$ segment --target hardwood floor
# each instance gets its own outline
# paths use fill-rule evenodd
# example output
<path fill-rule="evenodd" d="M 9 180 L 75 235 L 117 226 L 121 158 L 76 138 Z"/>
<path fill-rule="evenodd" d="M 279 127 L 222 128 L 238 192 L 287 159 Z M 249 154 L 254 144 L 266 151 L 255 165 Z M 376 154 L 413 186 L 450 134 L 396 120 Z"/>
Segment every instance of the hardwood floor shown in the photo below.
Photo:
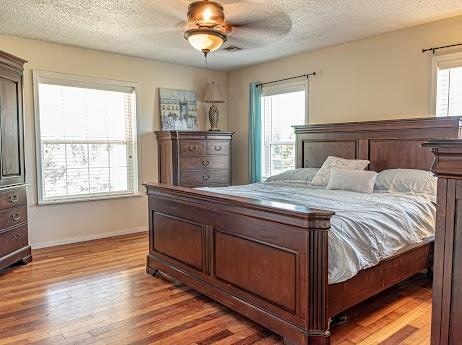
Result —
<path fill-rule="evenodd" d="M 186 287 L 149 276 L 145 272 L 145 255 L 147 251 L 147 234 L 137 234 L 33 251 L 34 262 L 26 266 L 16 266 L 0 276 L 0 344 L 144 344 L 207 345 L 211 344 L 230 345 L 245 345 L 249 344 L 268 345 L 282 344 L 278 336 L 234 313 Z M 354 308 L 348 313 L 351 318 L 347 323 L 333 327 L 333 345 L 367 344 L 392 345 L 402 344 L 411 345 L 429 344 L 431 304 L 431 288 L 426 276 L 422 274 Z"/>

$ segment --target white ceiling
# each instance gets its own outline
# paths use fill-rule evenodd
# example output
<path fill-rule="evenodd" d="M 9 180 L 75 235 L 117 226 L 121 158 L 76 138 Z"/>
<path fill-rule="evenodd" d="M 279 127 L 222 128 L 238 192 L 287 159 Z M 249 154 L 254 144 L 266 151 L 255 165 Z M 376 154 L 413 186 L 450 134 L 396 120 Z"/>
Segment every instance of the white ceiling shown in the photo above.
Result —
<path fill-rule="evenodd" d="M 210 53 L 209 68 L 231 70 L 244 66 L 288 56 L 297 53 L 349 41 L 444 18 L 462 14 L 462 0 L 255 0 L 241 1 L 225 0 L 219 2 L 224 5 L 227 20 L 234 24 L 244 25 L 237 28 L 225 46 L 236 45 L 245 49 L 235 52 L 221 51 Z M 182 35 L 182 23 L 186 18 L 187 7 L 190 1 L 184 0 L 0 0 L 0 33 L 147 58 L 196 66 L 204 66 L 204 61 L 201 53 L 191 48 Z"/>

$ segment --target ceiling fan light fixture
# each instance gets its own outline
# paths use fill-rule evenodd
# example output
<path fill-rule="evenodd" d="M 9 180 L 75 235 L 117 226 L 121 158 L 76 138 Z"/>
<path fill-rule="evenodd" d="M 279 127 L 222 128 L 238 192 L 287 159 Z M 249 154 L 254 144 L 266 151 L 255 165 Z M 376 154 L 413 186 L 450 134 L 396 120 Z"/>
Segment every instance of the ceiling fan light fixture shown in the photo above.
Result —
<path fill-rule="evenodd" d="M 227 37 L 223 33 L 209 29 L 193 29 L 185 32 L 185 37 L 193 48 L 203 52 L 204 54 L 208 54 L 209 52 L 214 51 L 220 48 L 226 40 Z"/>
<path fill-rule="evenodd" d="M 188 7 L 188 11 L 187 15 L 188 19 L 188 23 L 193 23 L 200 27 L 213 27 L 225 24 L 225 18 L 223 6 L 218 3 L 213 1 L 206 0 L 202 0 L 191 3 Z"/>
<path fill-rule="evenodd" d="M 208 0 L 193 1 L 189 6 L 187 15 L 188 21 L 185 29 L 184 36 L 188 41 L 192 47 L 202 52 L 206 55 L 210 52 L 219 49 L 227 39 L 227 33 L 231 28 L 225 21 L 225 16 L 223 6 L 216 2 Z"/>

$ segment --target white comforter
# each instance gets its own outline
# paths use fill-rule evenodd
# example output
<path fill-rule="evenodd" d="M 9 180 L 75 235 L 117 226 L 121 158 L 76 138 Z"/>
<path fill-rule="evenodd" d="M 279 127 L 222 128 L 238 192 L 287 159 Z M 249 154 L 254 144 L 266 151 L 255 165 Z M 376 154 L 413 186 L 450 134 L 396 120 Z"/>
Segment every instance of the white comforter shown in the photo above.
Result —
<path fill-rule="evenodd" d="M 329 234 L 329 283 L 333 284 L 347 280 L 353 277 L 361 270 L 375 265 L 384 259 L 391 256 L 401 249 L 430 237 L 434 236 L 436 206 L 430 201 L 421 197 L 395 193 L 381 193 L 365 194 L 345 191 L 329 190 L 304 184 L 282 183 L 271 182 L 221 188 L 201 188 L 207 191 L 232 195 L 283 202 L 311 207 L 325 210 L 336 211 L 331 220 L 331 230 Z"/>

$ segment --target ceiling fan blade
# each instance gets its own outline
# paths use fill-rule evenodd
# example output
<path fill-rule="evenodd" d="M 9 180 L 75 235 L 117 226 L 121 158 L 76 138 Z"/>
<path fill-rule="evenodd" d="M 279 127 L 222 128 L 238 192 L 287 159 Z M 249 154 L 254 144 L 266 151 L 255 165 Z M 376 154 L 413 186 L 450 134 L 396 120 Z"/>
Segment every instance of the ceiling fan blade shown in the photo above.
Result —
<path fill-rule="evenodd" d="M 253 48 L 270 44 L 286 36 L 290 32 L 292 25 L 290 22 L 279 22 L 272 20 L 265 20 L 251 23 L 245 25 L 232 27 L 234 28 L 228 39 L 228 44 L 236 45 L 241 48 Z"/>
<path fill-rule="evenodd" d="M 234 25 L 242 25 L 252 21 L 257 21 L 272 18 L 280 13 L 275 13 L 273 11 L 268 11 L 268 7 L 263 6 L 258 4 L 237 2 L 224 6 L 225 16 L 226 21 Z M 273 9 L 277 12 L 277 9 Z"/>
<path fill-rule="evenodd" d="M 162 21 L 171 21 L 175 22 L 184 21 L 187 19 L 187 10 L 189 5 L 189 1 L 185 0 L 156 0 L 152 2 L 151 8 L 154 13 L 158 14 L 160 13 L 162 17 Z"/>

